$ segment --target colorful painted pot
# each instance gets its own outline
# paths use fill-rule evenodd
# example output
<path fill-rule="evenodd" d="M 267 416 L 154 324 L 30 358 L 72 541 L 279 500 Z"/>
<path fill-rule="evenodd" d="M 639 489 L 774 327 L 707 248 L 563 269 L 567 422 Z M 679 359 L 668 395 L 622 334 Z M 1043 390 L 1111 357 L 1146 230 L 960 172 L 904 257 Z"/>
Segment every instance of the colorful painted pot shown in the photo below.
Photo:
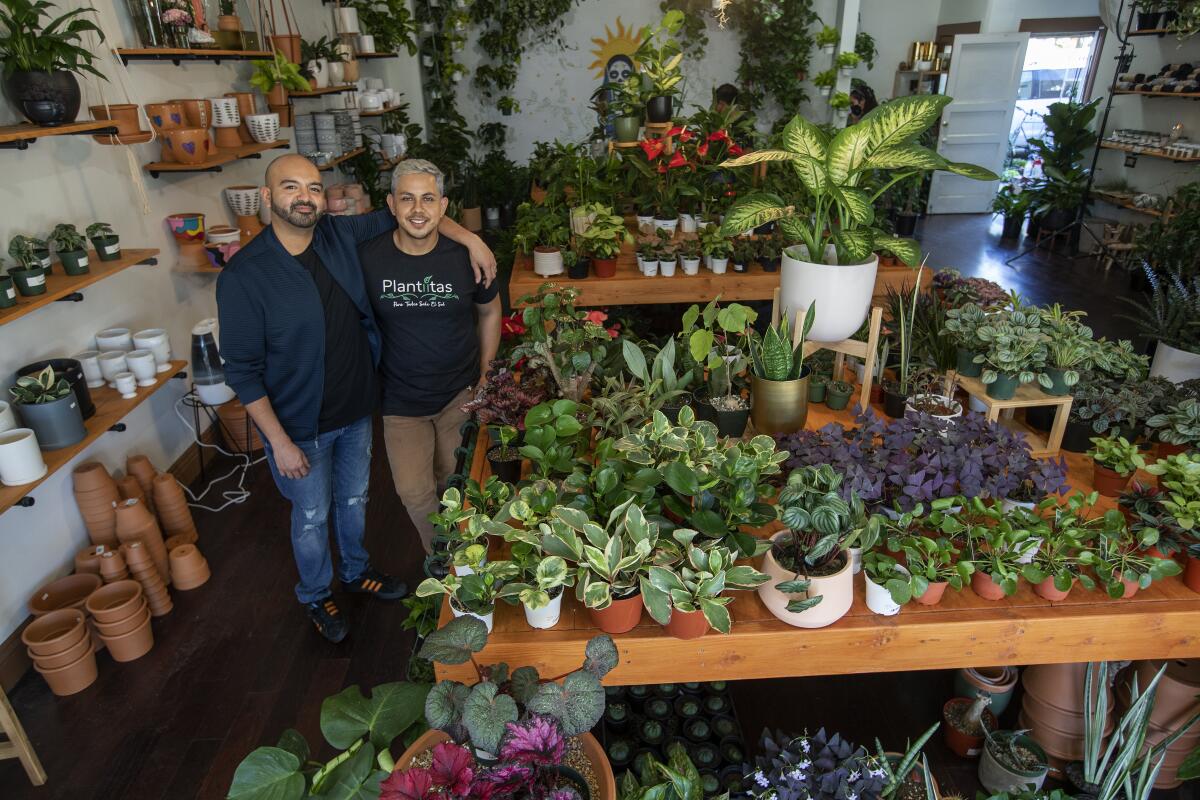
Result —
<path fill-rule="evenodd" d="M 195 165 L 203 163 L 216 153 L 207 128 L 191 127 L 189 128 L 179 128 L 165 131 L 162 141 L 164 159 L 190 165 Z"/>

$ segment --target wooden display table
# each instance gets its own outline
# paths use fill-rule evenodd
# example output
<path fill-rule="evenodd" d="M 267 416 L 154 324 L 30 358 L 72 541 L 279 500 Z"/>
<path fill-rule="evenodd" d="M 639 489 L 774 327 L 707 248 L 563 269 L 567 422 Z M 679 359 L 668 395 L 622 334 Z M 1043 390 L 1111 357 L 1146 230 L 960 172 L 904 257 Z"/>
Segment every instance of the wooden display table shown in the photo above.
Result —
<path fill-rule="evenodd" d="M 969 396 L 987 405 L 986 419 L 993 421 L 998 421 L 1026 438 L 1032 455 L 1039 457 L 1053 457 L 1059 453 L 1073 400 L 1072 395 L 1054 396 L 1045 394 L 1037 383 L 1019 384 L 1012 399 L 1004 400 L 994 399 L 987 394 L 987 386 L 978 378 L 957 376 L 956 381 Z M 1015 409 L 1028 408 L 1055 407 L 1055 414 L 1050 431 L 1044 435 L 1013 418 Z"/>
<path fill-rule="evenodd" d="M 796 629 L 774 618 L 753 592 L 733 592 L 731 634 L 712 632 L 690 642 L 670 637 L 646 612 L 635 630 L 613 637 L 621 656 L 619 665 L 603 681 L 611 685 L 823 675 L 1104 660 L 1200 657 L 1200 595 L 1189 590 L 1179 577 L 1164 579 L 1124 602 L 1076 587 L 1065 601 L 1052 603 L 1037 596 L 1024 582 L 1014 597 L 995 602 L 982 600 L 969 589 L 947 592 L 940 605 L 931 608 L 910 602 L 896 617 L 877 616 L 865 607 L 863 577 L 855 576 L 855 601 L 849 613 L 831 626 L 819 629 Z M 474 658 L 481 664 L 507 662 L 511 668 L 532 664 L 543 674 L 561 674 L 579 668 L 586 642 L 599 631 L 591 625 L 587 612 L 568 589 L 558 626 L 543 632 L 528 627 L 521 607 L 498 602 L 488 646 Z M 1070 485 L 1075 489 L 1090 489 L 1091 461 L 1085 456 L 1067 453 Z M 833 421 L 851 422 L 852 414 L 810 405 L 809 430 Z M 474 682 L 474 667 L 469 663 L 456 666 L 436 665 L 437 678 Z M 484 441 L 475 450 L 471 476 L 478 479 L 489 473 Z M 448 603 L 443 602 L 440 624 L 451 619 Z M 781 527 L 776 523 L 760 531 L 764 536 Z M 1101 497 L 1100 508 L 1112 507 L 1114 501 Z"/>

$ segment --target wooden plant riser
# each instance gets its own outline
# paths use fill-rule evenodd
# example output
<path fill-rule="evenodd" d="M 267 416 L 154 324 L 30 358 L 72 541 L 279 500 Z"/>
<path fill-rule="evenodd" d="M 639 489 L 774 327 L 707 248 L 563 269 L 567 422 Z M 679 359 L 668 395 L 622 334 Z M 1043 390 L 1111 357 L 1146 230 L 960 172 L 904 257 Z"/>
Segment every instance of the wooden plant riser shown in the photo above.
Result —
<path fill-rule="evenodd" d="M 0 687 L 0 731 L 8 740 L 0 742 L 0 760 L 18 759 L 24 768 L 31 783 L 36 786 L 44 785 L 47 780 L 47 775 L 38 757 L 4 691 Z"/>
<path fill-rule="evenodd" d="M 1039 458 L 1056 456 L 1060 450 L 1073 399 L 1070 395 L 1059 397 L 1044 394 L 1036 384 L 1025 384 L 1018 386 L 1013 398 L 1008 400 L 998 400 L 987 395 L 987 386 L 978 378 L 955 376 L 959 386 L 970 396 L 987 405 L 986 418 L 991 421 L 998 421 L 1013 430 L 1024 435 L 1029 444 L 1032 455 Z M 1049 434 L 1045 436 L 1015 419 L 1014 412 L 1019 408 L 1045 407 L 1054 405 L 1057 409 Z"/>

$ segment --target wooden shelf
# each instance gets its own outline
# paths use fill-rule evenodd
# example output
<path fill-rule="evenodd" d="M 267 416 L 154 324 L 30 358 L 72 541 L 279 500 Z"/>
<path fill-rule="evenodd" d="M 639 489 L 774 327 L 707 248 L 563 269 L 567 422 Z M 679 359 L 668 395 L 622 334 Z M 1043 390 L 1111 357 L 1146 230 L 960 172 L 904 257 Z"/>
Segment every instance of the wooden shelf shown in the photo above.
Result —
<path fill-rule="evenodd" d="M 393 106 L 388 106 L 381 109 L 364 111 L 360 111 L 360 117 L 363 118 L 383 116 L 401 109 L 402 105 L 397 105 Z"/>
<path fill-rule="evenodd" d="M 185 360 L 171 361 L 171 369 L 158 373 L 155 386 L 138 387 L 136 398 L 125 400 L 117 391 L 106 386 L 91 390 L 91 395 L 96 408 L 95 414 L 84 422 L 87 432 L 85 438 L 74 445 L 56 450 L 42 451 L 42 456 L 47 466 L 47 473 L 37 481 L 19 486 L 0 486 L 0 514 L 19 504 L 32 505 L 31 500 L 21 501 L 33 490 L 109 430 L 144 401 L 178 375 L 187 376 L 180 372 L 189 365 Z"/>
<path fill-rule="evenodd" d="M 52 136 L 110 134 L 117 134 L 117 129 L 110 120 L 85 120 L 54 126 L 41 126 L 25 123 L 0 127 L 0 149 L 14 149 L 23 150 L 38 139 Z"/>
<path fill-rule="evenodd" d="M 1189 93 L 1158 92 L 1139 90 L 1114 90 L 1113 95 L 1140 95 L 1155 98 L 1168 98 L 1191 99 L 1193 100 L 1200 99 L 1200 93 L 1193 92 Z"/>
<path fill-rule="evenodd" d="M 1093 189 L 1092 195 L 1111 205 L 1134 212 L 1156 217 L 1160 217 L 1164 214 L 1161 210 L 1154 208 L 1147 208 L 1135 206 L 1131 201 L 1132 195 L 1124 195 Z"/>
<path fill-rule="evenodd" d="M 400 57 L 398 53 L 382 53 L 378 52 L 366 53 L 359 53 L 355 52 L 355 58 L 361 60 L 383 59 L 396 58 Z"/>
<path fill-rule="evenodd" d="M 365 147 L 359 147 L 346 153 L 323 165 L 318 166 L 319 171 L 327 171 L 332 170 L 340 165 L 344 162 L 354 158 L 366 151 Z"/>
<path fill-rule="evenodd" d="M 216 49 L 147 48 L 117 48 L 116 53 L 126 66 L 130 61 L 171 61 L 176 67 L 184 61 L 210 61 L 217 64 L 224 60 L 245 60 L 272 59 L 275 55 L 270 51 L 255 51 Z"/>
<path fill-rule="evenodd" d="M 221 172 L 224 165 L 240 159 L 260 158 L 263 152 L 273 149 L 288 149 L 290 140 L 279 139 L 273 142 L 244 144 L 236 148 L 220 149 L 213 158 L 200 164 L 190 165 L 173 162 L 152 162 L 143 167 L 156 179 L 160 173 L 201 172 Z"/>
<path fill-rule="evenodd" d="M 101 261 L 94 250 L 89 250 L 89 273 L 77 276 L 64 275 L 62 264 L 57 264 L 53 273 L 46 276 L 46 290 L 44 294 L 27 297 L 18 295 L 16 306 L 0 309 L 0 325 L 8 323 L 50 303 L 62 300 L 83 300 L 82 295 L 74 296 L 82 289 L 135 265 L 146 264 L 157 264 L 158 249 L 123 249 L 119 260 L 111 261 Z"/>
<path fill-rule="evenodd" d="M 288 98 L 295 98 L 316 97 L 328 95 L 344 93 L 357 90 L 357 85 L 353 84 L 345 84 L 304 92 L 305 91 L 297 92 L 289 91 Z"/>
<path fill-rule="evenodd" d="M 1155 36 L 1162 37 L 1172 32 L 1164 28 L 1156 28 L 1158 29 L 1135 30 L 1128 33 L 1129 36 Z"/>
<path fill-rule="evenodd" d="M 1107 149 L 1116 150 L 1132 154 L 1136 156 L 1144 156 L 1166 160 L 1178 163 L 1193 163 L 1200 162 L 1200 156 L 1190 157 L 1180 157 L 1169 155 L 1165 153 L 1154 149 L 1140 148 L 1136 148 L 1130 145 L 1125 145 L 1107 141 L 1102 141 L 1099 146 L 1103 149 Z"/>

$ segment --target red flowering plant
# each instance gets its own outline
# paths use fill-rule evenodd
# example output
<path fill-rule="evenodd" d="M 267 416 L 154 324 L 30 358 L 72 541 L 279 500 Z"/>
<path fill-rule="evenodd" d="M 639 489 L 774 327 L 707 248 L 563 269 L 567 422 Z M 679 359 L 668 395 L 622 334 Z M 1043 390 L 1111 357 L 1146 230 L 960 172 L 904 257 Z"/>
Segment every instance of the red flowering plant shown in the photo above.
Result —
<path fill-rule="evenodd" d="M 699 197 L 700 193 L 696 186 L 695 146 L 699 143 L 696 132 L 685 127 L 673 127 L 663 137 L 641 140 L 639 148 L 627 150 L 625 155 L 645 180 L 648 188 L 647 197 L 656 218 L 664 220 L 677 218 L 682 202 Z"/>
<path fill-rule="evenodd" d="M 579 294 L 577 289 L 559 287 L 552 283 L 543 283 L 536 293 L 522 297 L 517 303 L 524 306 L 522 314 L 526 332 L 513 352 L 514 359 L 527 359 L 525 365 L 532 368 L 543 367 L 549 370 L 556 385 L 558 396 L 580 403 L 594 374 L 602 369 L 613 337 L 610 331 L 588 314 L 574 307 Z"/>
<path fill-rule="evenodd" d="M 706 218 L 715 219 L 726 210 L 737 196 L 750 188 L 749 174 L 726 169 L 720 165 L 728 159 L 740 156 L 745 152 L 741 143 L 750 142 L 754 135 L 753 119 L 734 105 L 725 110 L 700 109 L 689 119 L 688 126 L 696 132 L 693 161 L 698 179 L 696 185 L 699 190 L 701 212 Z"/>

